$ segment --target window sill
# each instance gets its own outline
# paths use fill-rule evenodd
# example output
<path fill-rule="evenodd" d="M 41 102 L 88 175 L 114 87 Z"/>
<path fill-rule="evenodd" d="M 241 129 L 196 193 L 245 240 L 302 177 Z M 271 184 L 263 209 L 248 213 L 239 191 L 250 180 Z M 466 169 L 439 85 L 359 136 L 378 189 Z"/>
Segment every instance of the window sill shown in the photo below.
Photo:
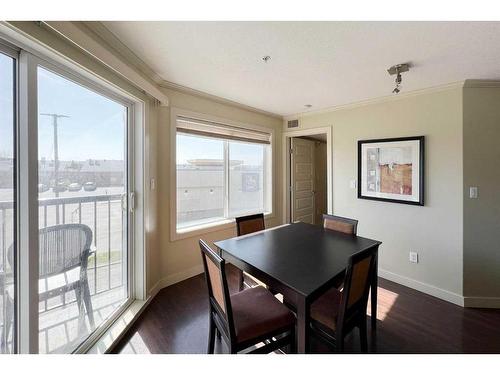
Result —
<path fill-rule="evenodd" d="M 103 354 L 108 353 L 116 346 L 127 331 L 140 315 L 143 311 L 150 301 L 151 297 L 146 300 L 135 300 L 125 310 L 113 323 L 85 353 L 86 354 Z"/>
<path fill-rule="evenodd" d="M 235 219 L 227 219 L 214 222 L 200 225 L 178 230 L 174 227 L 171 232 L 171 242 L 189 238 L 196 237 L 200 235 L 224 230 L 233 229 L 235 228 Z M 275 216 L 272 212 L 270 213 L 265 213 L 264 216 L 265 220 L 271 219 Z"/>

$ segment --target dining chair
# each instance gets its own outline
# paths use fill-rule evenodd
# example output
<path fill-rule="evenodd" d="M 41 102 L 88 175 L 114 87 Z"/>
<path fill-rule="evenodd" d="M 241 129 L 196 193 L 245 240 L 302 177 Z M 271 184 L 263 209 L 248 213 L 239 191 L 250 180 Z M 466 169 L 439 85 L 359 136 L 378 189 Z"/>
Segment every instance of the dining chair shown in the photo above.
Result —
<path fill-rule="evenodd" d="M 368 347 L 367 338 L 366 314 L 369 291 L 376 270 L 377 248 L 372 248 L 357 253 L 349 257 L 343 291 L 332 288 L 311 304 L 310 313 L 311 320 L 310 325 L 310 331 L 325 342 L 340 352 L 344 349 L 344 337 L 355 328 L 359 329 L 361 348 L 362 352 L 367 352 Z"/>
<path fill-rule="evenodd" d="M 347 234 L 357 235 L 357 230 L 358 220 L 337 216 L 333 215 L 323 214 L 323 225 L 325 229 L 327 229 Z"/>
<path fill-rule="evenodd" d="M 225 269 L 225 261 L 202 240 L 199 241 L 209 299 L 209 325 L 208 354 L 214 354 L 215 336 L 216 332 L 220 333 L 229 348 L 229 353 L 237 353 L 246 349 L 251 349 L 246 353 L 268 353 L 288 345 L 293 353 L 295 345 L 295 317 L 293 313 L 276 299 L 268 290 L 262 287 L 250 288 L 232 295 L 229 294 Z M 251 348 L 258 343 L 264 343 L 264 345 L 257 348 Z"/>
<path fill-rule="evenodd" d="M 245 216 L 236 218 L 236 222 L 237 234 L 239 236 L 245 235 L 257 232 L 265 229 L 264 214 L 261 213 L 253 215 Z M 266 288 L 265 284 L 260 281 L 254 277 L 250 275 L 245 273 L 241 270 L 235 267 L 238 277 L 238 287 L 241 292 L 244 288 L 244 274 L 253 281 L 255 285 L 260 285 Z"/>

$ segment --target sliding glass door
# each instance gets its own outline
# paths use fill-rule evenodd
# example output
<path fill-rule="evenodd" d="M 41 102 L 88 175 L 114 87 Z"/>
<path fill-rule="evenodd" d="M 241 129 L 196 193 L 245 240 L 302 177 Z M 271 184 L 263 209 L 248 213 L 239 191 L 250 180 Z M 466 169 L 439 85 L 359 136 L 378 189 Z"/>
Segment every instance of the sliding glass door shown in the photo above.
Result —
<path fill-rule="evenodd" d="M 16 249 L 15 242 L 15 229 L 16 217 L 15 200 L 16 196 L 15 183 L 15 125 L 16 113 L 15 109 L 16 95 L 15 91 L 16 73 L 16 62 L 15 58 L 2 52 L 2 47 L 0 47 L 0 353 L 14 353 L 14 346 L 15 332 L 14 328 L 15 316 L 15 253 Z"/>
<path fill-rule="evenodd" d="M 128 109 L 126 105 L 111 99 L 72 80 L 64 74 L 39 66 L 37 70 L 38 98 L 38 144 L 39 260 L 39 352 L 44 353 L 72 352 L 98 327 L 110 317 L 128 298 L 128 212 L 127 207 L 128 185 Z"/>
<path fill-rule="evenodd" d="M 68 353 L 82 351 L 108 327 L 134 297 L 131 267 L 134 213 L 129 202 L 133 185 L 131 168 L 133 157 L 132 102 L 109 88 L 85 77 L 0 41 L 0 353 Z"/>

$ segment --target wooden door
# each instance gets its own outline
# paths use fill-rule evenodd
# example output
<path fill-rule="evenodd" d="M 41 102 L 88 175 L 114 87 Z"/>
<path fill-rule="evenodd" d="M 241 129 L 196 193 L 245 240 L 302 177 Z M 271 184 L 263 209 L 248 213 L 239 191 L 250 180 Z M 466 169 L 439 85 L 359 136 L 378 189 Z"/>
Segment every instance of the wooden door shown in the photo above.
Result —
<path fill-rule="evenodd" d="M 315 220 L 315 201 L 314 194 L 315 164 L 314 160 L 315 146 L 314 141 L 297 138 L 291 138 L 291 145 L 291 214 L 292 222 L 300 221 L 307 223 L 314 224 Z"/>

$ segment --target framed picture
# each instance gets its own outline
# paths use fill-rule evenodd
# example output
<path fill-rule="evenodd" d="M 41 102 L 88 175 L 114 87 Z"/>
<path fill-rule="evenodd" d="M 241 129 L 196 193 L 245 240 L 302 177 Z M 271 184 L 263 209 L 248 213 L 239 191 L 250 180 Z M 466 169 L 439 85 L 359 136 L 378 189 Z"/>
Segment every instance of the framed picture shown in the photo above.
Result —
<path fill-rule="evenodd" d="M 415 205 L 424 205 L 424 136 L 413 137 L 367 140 L 358 141 L 358 198 L 376 200 Z"/>

